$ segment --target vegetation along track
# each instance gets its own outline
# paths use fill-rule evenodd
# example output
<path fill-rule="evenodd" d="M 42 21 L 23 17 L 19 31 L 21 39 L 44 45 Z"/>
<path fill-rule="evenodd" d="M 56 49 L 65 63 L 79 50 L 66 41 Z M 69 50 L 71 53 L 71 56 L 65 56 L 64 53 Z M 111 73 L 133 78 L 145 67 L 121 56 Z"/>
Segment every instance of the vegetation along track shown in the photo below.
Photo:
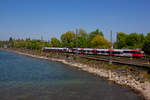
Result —
<path fill-rule="evenodd" d="M 125 57 L 121 57 L 111 56 L 113 57 L 108 56 L 104 56 L 98 55 L 99 56 L 95 55 L 82 55 L 78 54 L 78 57 L 90 60 L 94 60 L 99 61 L 109 62 L 111 58 L 113 64 L 126 65 L 128 65 L 132 67 L 136 67 L 142 69 L 148 70 L 150 73 L 150 59 L 144 58 L 133 58 Z M 74 56 L 77 54 L 72 54 L 66 53 L 64 55 L 70 56 Z"/>
<path fill-rule="evenodd" d="M 110 59 L 110 56 L 102 56 L 88 55 L 78 55 L 82 58 L 89 59 L 90 60 L 94 60 L 108 62 L 109 62 L 111 58 L 112 62 L 112 63 L 116 64 L 127 65 L 137 67 L 143 69 L 149 70 L 150 72 L 150 68 L 149 59 L 143 58 L 132 58 L 124 57 L 120 57 L 112 56 Z"/>

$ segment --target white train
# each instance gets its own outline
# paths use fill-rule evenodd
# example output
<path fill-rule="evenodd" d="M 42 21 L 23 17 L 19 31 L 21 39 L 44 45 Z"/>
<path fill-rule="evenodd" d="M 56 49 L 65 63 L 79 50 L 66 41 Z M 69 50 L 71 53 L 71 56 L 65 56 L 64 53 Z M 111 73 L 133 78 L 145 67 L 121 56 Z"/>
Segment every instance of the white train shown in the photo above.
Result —
<path fill-rule="evenodd" d="M 69 53 L 76 53 L 86 55 L 104 55 L 108 56 L 111 55 L 116 56 L 131 57 L 145 57 L 145 55 L 144 51 L 142 51 L 135 49 L 101 49 L 85 48 L 71 48 L 73 49 L 67 48 L 62 48 L 48 47 L 44 47 L 43 50 L 45 52 L 54 52 Z"/>

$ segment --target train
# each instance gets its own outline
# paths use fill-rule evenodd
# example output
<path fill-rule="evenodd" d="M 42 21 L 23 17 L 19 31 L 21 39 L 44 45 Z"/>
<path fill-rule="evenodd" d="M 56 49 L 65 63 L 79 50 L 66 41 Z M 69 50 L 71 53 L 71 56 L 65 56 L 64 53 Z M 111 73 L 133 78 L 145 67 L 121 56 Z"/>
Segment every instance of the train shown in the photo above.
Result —
<path fill-rule="evenodd" d="M 110 55 L 114 56 L 129 57 L 138 57 L 142 58 L 140 57 L 145 57 L 145 55 L 144 51 L 143 51 L 136 49 L 102 49 L 86 48 L 65 48 L 49 47 L 45 47 L 41 50 L 43 50 L 43 52 L 52 52 L 67 53 L 77 54 L 75 53 L 79 54 L 84 55 L 97 55 L 110 56 Z"/>

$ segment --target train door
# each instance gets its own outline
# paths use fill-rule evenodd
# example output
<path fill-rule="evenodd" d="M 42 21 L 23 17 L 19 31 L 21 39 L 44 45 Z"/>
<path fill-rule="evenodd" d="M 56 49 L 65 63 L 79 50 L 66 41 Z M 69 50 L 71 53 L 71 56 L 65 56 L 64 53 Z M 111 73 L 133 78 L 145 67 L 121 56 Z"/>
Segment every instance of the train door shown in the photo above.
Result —
<path fill-rule="evenodd" d="M 124 51 L 123 52 L 123 56 L 130 57 L 132 57 L 132 53 L 131 50 L 126 50 Z"/>

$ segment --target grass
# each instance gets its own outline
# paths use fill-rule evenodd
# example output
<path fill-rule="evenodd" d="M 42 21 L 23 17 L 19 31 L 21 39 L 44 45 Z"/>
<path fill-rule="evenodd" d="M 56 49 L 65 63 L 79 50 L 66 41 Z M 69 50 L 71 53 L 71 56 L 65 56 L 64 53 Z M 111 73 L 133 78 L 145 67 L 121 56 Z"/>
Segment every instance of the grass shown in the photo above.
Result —
<path fill-rule="evenodd" d="M 150 55 L 146 55 L 146 58 L 150 58 Z"/>

